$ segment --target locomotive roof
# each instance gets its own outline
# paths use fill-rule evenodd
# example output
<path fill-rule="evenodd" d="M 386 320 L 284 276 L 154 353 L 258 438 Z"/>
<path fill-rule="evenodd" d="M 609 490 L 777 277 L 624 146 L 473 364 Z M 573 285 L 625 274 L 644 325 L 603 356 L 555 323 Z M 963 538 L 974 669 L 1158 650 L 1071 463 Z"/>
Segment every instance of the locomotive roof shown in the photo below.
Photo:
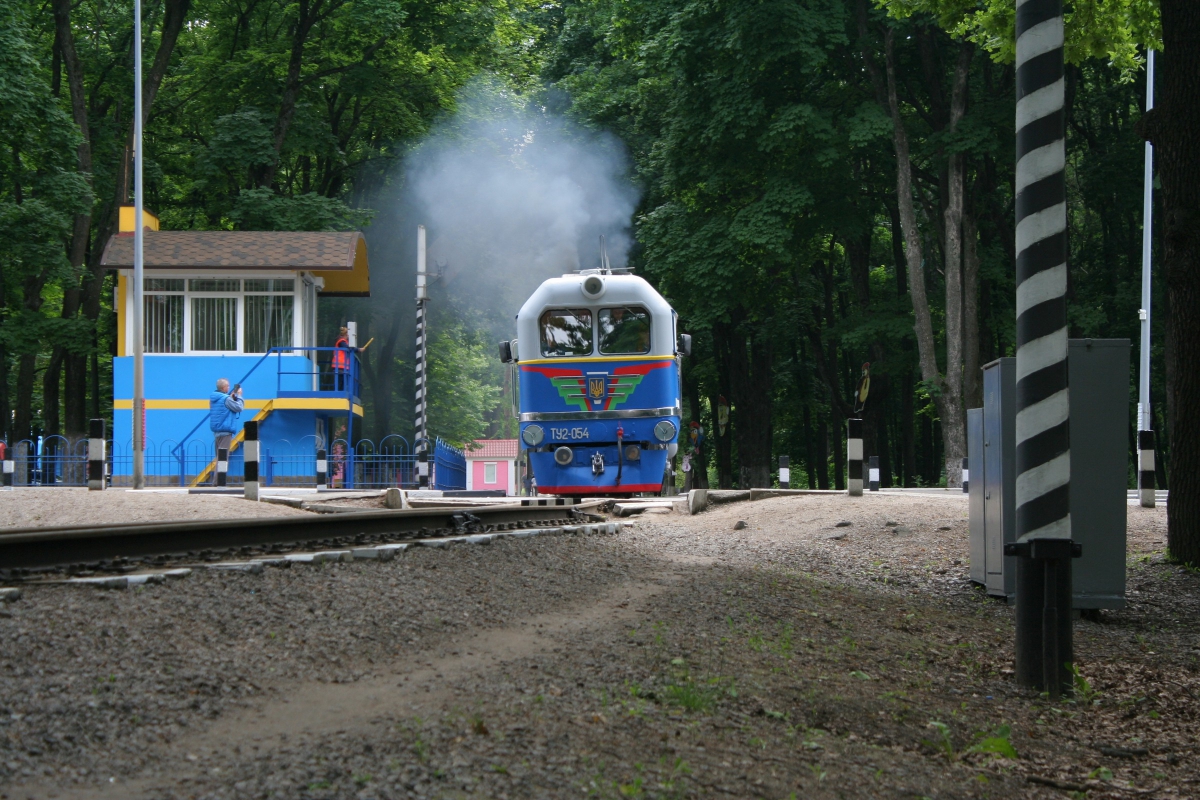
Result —
<path fill-rule="evenodd" d="M 653 316 L 670 315 L 672 310 L 666 300 L 642 277 L 630 274 L 600 274 L 605 284 L 604 294 L 595 299 L 585 297 L 582 288 L 584 281 L 589 277 L 598 273 L 593 270 L 586 273 L 572 273 L 546 280 L 534 292 L 525 303 L 518 314 L 518 320 L 539 315 L 546 307 L 602 308 L 614 305 L 631 304 L 641 305 L 647 308 Z"/>
<path fill-rule="evenodd" d="M 673 357 L 676 349 L 674 324 L 671 305 L 643 278 L 630 274 L 601 274 L 594 270 L 582 273 L 573 273 L 544 281 L 525 302 L 517 316 L 518 342 L 524 343 L 521 352 L 522 361 L 541 357 L 537 351 L 539 339 L 539 317 L 545 309 L 557 308 L 580 309 L 585 308 L 594 310 L 619 306 L 642 306 L 651 313 L 651 350 L 648 355 Z M 599 297 L 589 298 L 583 292 L 583 281 L 598 275 L 604 282 L 604 290 Z"/>

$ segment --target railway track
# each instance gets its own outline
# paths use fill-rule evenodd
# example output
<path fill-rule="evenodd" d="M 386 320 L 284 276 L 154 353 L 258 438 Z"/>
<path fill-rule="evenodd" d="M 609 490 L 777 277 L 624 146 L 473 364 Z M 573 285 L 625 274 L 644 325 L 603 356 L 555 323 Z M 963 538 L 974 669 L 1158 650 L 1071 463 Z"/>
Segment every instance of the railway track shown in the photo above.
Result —
<path fill-rule="evenodd" d="M 301 546 L 343 547 L 429 538 L 457 534 L 469 534 L 576 523 L 585 518 L 588 505 L 582 509 L 577 506 L 522 506 L 506 505 L 354 512 L 308 517 L 286 517 L 143 523 L 126 525 L 100 525 L 13 529 L 0 534 L 0 577 L 19 578 L 44 570 L 101 569 L 121 571 L 135 564 L 163 565 L 175 561 L 219 560 L 222 554 L 280 553 Z"/>

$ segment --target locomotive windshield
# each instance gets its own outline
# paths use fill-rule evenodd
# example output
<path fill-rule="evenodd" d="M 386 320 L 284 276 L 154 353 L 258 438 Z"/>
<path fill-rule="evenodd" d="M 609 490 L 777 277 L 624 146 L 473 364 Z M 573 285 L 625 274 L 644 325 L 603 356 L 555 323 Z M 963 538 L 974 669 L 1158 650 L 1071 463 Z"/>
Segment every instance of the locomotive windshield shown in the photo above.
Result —
<path fill-rule="evenodd" d="M 551 309 L 544 312 L 540 318 L 542 356 L 585 356 L 591 354 L 593 347 L 593 335 L 592 312 L 588 309 Z"/>
<path fill-rule="evenodd" d="M 609 355 L 620 354 L 643 354 L 649 352 L 651 343 L 650 330 L 650 314 L 644 307 L 624 306 L 622 307 L 600 309 L 598 316 L 600 353 Z"/>

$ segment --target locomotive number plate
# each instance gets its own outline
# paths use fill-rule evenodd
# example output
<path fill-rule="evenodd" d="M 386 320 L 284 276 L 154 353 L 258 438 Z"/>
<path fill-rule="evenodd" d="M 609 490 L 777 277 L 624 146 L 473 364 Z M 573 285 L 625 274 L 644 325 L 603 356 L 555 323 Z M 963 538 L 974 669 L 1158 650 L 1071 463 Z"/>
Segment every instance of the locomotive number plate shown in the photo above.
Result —
<path fill-rule="evenodd" d="M 582 427 L 573 427 L 569 428 L 565 427 L 560 428 L 556 427 L 550 427 L 550 438 L 553 440 L 571 440 L 586 439 L 590 438 L 590 433 L 588 428 Z"/>

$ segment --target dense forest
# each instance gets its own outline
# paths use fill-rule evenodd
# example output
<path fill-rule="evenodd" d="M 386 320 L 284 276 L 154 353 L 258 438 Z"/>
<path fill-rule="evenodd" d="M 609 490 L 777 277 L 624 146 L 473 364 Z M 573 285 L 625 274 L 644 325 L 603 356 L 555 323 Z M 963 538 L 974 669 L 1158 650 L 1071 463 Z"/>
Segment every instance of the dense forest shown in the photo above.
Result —
<path fill-rule="evenodd" d="M 981 405 L 980 365 L 1014 353 L 1014 82 L 1011 3 L 938 0 L 573 0 L 553 3 L 497 0 L 166 0 L 145 5 L 146 202 L 170 229 L 366 230 L 372 258 L 372 300 L 322 300 L 322 339 L 347 317 L 380 342 L 365 355 L 369 436 L 411 429 L 413 236 L 422 208 L 405 190 L 405 161 L 484 84 L 498 113 L 614 135 L 627 154 L 628 178 L 639 200 L 631 220 L 629 264 L 669 297 L 696 345 L 685 371 L 685 414 L 708 432 L 698 471 L 716 486 L 770 485 L 778 454 L 791 456 L 794 485 L 843 487 L 846 422 L 859 376 L 869 368 L 872 387 L 862 415 L 867 453 L 879 455 L 883 485 L 956 485 L 965 448 L 964 410 Z M 100 255 L 130 194 L 132 13 L 129 2 L 0 0 L 0 270 L 0 413 L 8 442 L 39 435 L 83 436 L 87 417 L 110 415 L 114 279 L 100 267 Z M 1132 479 L 1141 245 L 1146 45 L 1159 46 L 1158 2 L 1089 0 L 1068 9 L 1067 112 L 1071 336 L 1133 340 L 1129 433 Z M 492 355 L 496 324 L 463 283 L 435 284 L 431 376 L 432 429 L 455 441 L 513 432 L 505 373 Z M 1159 486 L 1171 479 L 1172 357 L 1165 334 L 1173 313 L 1165 289 L 1161 240 L 1156 240 L 1152 401 L 1159 438 Z M 523 134 L 510 131 L 499 156 L 513 158 Z M 727 428 L 715 418 L 722 402 L 730 408 Z"/>

